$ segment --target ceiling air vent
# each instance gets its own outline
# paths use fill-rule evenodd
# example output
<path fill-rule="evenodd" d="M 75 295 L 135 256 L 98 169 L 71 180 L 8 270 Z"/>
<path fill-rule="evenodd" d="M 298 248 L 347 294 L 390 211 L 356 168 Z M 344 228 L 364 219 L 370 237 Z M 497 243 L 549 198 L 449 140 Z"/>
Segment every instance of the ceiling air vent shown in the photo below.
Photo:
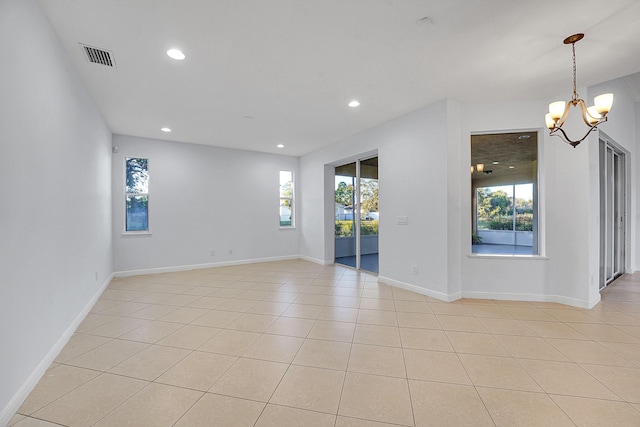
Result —
<path fill-rule="evenodd" d="M 110 67 L 115 67 L 115 61 L 111 52 L 106 50 L 81 44 L 83 51 L 88 62 L 103 65 Z"/>

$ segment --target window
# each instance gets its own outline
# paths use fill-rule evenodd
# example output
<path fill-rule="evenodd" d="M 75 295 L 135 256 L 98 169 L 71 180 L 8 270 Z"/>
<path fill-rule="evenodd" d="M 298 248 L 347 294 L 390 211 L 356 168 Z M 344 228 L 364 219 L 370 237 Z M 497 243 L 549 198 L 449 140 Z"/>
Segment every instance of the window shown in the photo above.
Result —
<path fill-rule="evenodd" d="M 148 201 L 149 197 L 148 186 L 149 181 L 148 166 L 148 159 L 142 158 L 125 158 L 125 232 L 149 232 L 148 209 Z"/>
<path fill-rule="evenodd" d="M 477 135 L 471 137 L 472 220 L 471 240 L 473 253 L 486 254 L 537 255 L 538 251 L 537 172 L 537 132 L 520 132 L 516 133 Z"/>
<path fill-rule="evenodd" d="M 292 171 L 280 171 L 279 178 L 280 193 L 279 214 L 280 227 L 294 227 L 294 196 L 293 173 Z"/>
<path fill-rule="evenodd" d="M 477 209 L 477 226 L 478 230 L 500 230 L 533 231 L 533 183 L 526 184 L 518 184 L 488 187 L 478 187 L 476 191 Z"/>

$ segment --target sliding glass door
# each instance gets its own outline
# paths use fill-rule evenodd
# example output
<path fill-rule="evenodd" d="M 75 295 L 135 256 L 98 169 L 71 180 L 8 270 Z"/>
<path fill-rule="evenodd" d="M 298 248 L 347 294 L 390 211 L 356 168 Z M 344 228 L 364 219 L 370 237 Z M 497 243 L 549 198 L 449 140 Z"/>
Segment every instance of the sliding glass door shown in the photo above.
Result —
<path fill-rule="evenodd" d="M 360 161 L 359 176 L 359 217 L 360 221 L 359 228 L 359 269 L 376 273 L 378 273 L 378 260 L 379 228 L 378 189 L 378 157 L 372 158 Z"/>
<path fill-rule="evenodd" d="M 378 240 L 379 234 L 378 227 L 379 221 L 378 198 L 378 157 L 373 157 L 359 160 L 355 162 L 335 167 L 335 262 L 378 274 Z"/>
<path fill-rule="evenodd" d="M 600 161 L 600 272 L 599 285 L 601 290 L 625 272 L 625 225 L 626 221 L 625 184 L 625 154 L 608 141 L 600 139 L 600 151 L 599 155 Z"/>

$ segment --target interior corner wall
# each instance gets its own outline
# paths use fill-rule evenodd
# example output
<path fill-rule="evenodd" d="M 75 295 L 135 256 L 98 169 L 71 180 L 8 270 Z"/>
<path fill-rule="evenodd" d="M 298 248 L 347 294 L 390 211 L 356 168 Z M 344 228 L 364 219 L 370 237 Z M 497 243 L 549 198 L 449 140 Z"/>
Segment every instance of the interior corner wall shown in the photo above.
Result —
<path fill-rule="evenodd" d="M 635 242 L 635 256 L 631 258 L 633 261 L 631 267 L 632 272 L 640 270 L 640 173 L 638 169 L 640 166 L 640 159 L 637 158 L 638 154 L 636 154 L 636 158 L 635 163 L 636 167 L 634 170 L 635 178 L 631 180 L 631 185 L 634 190 L 634 194 L 636 199 L 633 205 L 635 209 L 635 214 L 629 215 L 629 217 L 633 223 L 632 227 L 635 227 L 635 231 L 632 235 L 632 238 Z M 636 136 L 636 153 L 640 152 L 640 102 L 635 102 Z"/>
<path fill-rule="evenodd" d="M 461 182 L 468 176 L 459 170 L 467 171 L 470 162 L 468 158 L 470 151 L 470 146 L 464 146 L 458 142 L 462 140 L 461 129 L 461 103 L 450 99 L 447 102 L 447 190 L 447 229 L 448 293 L 452 298 L 459 298 L 462 294 L 462 270 L 463 248 L 467 248 L 469 236 L 466 231 L 471 229 L 471 218 L 463 208 L 462 201 L 469 192 L 462 190 L 467 187 Z M 460 226 L 468 222 L 469 226 Z"/>
<path fill-rule="evenodd" d="M 447 119 L 447 101 L 442 101 L 345 139 L 338 143 L 303 156 L 300 162 L 302 181 L 301 198 L 305 213 L 301 237 L 301 254 L 324 263 L 334 263 L 333 259 L 325 258 L 326 254 L 333 254 L 327 247 L 334 244 L 333 227 L 333 180 L 327 180 L 325 171 L 331 171 L 331 165 L 338 165 L 347 160 L 353 161 L 361 155 L 377 152 L 379 159 L 379 190 L 380 236 L 379 276 L 383 280 L 395 285 L 448 299 L 447 244 L 447 181 L 442 177 L 447 175 L 447 140 L 448 136 Z M 407 216 L 409 225 L 397 225 L 397 216 Z M 413 266 L 418 267 L 418 275 L 413 274 Z"/>
<path fill-rule="evenodd" d="M 465 256 L 463 260 L 463 297 L 555 301 L 578 306 L 589 306 L 588 269 L 588 216 L 589 186 L 588 147 L 580 146 L 575 149 L 555 138 L 550 138 L 542 120 L 547 107 L 548 100 L 523 101 L 489 105 L 463 105 L 462 144 L 468 148 L 470 133 L 490 133 L 527 130 L 539 130 L 540 172 L 539 195 L 541 246 L 541 257 L 501 257 Z M 470 179 L 465 183 L 464 210 L 471 216 Z M 468 240 L 465 253 L 470 254 L 472 246 Z M 461 226 L 467 227 L 471 221 L 465 220 Z M 468 175 L 468 165 L 461 173 Z"/>
<path fill-rule="evenodd" d="M 301 182 L 298 157 L 271 154 L 119 135 L 113 135 L 113 145 L 118 147 L 118 152 L 113 154 L 112 168 L 114 261 L 116 273 L 138 273 L 292 258 L 299 257 L 299 229 L 303 214 L 298 199 Z M 149 159 L 149 235 L 124 235 L 124 157 L 140 157 Z M 280 169 L 294 171 L 296 228 L 279 228 L 279 173 Z"/>
<path fill-rule="evenodd" d="M 0 425 L 5 425 L 73 331 L 73 325 L 79 322 L 110 277 L 112 270 L 111 219 L 111 133 L 94 104 L 47 19 L 33 0 L 0 0 L 0 80 L 2 88 L 0 105 L 0 304 Z"/>

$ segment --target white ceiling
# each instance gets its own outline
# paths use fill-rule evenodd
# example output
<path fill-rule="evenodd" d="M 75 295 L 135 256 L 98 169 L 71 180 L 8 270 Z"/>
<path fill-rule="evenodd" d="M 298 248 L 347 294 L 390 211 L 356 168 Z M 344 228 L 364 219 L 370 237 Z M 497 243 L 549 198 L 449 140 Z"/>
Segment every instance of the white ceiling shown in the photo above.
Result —
<path fill-rule="evenodd" d="M 582 87 L 640 72 L 640 0 L 482 0 L 50 0 L 39 1 L 111 129 L 114 133 L 298 156 L 447 97 L 467 102 L 495 102 L 523 98 L 545 98 L 571 94 L 571 48 L 561 41 L 575 32 L 587 34 L 577 45 L 578 85 Z M 86 62 L 79 42 L 113 52 L 116 69 Z M 180 63 L 169 58 L 164 52 L 176 46 L 188 56 Z M 640 99 L 640 73 L 624 84 Z M 362 103 L 358 109 L 348 108 L 347 103 L 354 98 Z M 174 129 L 169 135 L 160 131 L 164 125 Z M 275 147 L 279 142 L 286 146 L 281 151 Z M 427 24 L 416 22 L 428 16 Z M 544 111 L 539 112 L 542 126 Z"/>

